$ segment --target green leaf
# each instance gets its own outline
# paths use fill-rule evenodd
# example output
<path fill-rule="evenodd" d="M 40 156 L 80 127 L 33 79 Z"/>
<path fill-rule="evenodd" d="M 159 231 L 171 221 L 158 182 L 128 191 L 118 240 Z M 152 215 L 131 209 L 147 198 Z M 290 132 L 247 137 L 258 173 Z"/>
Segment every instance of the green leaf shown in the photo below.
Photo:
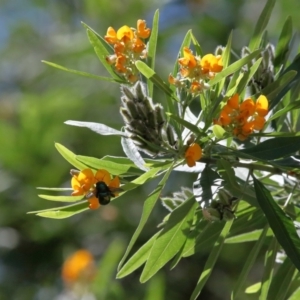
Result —
<path fill-rule="evenodd" d="M 297 269 L 300 270 L 300 241 L 293 222 L 283 211 L 277 204 L 272 197 L 270 193 L 260 181 L 253 177 L 255 190 L 256 194 L 259 204 L 265 215 L 273 232 L 277 239 L 280 244 Z"/>
<path fill-rule="evenodd" d="M 156 239 L 160 233 L 162 231 L 159 231 L 154 235 L 127 261 L 119 271 L 117 274 L 117 278 L 122 278 L 130 274 L 140 267 L 140 266 L 144 264 L 147 259 Z"/>
<path fill-rule="evenodd" d="M 201 292 L 204 286 L 208 279 L 211 274 L 217 259 L 223 247 L 226 236 L 229 232 L 231 227 L 234 220 L 227 221 L 217 240 L 213 248 L 210 253 L 203 270 L 197 283 L 197 285 L 193 292 L 191 297 L 190 299 L 192 300 L 197 299 L 198 296 Z"/>
<path fill-rule="evenodd" d="M 155 189 L 148 197 L 145 201 L 144 204 L 141 218 L 138 226 L 131 239 L 124 255 L 120 262 L 118 267 L 118 271 L 120 270 L 126 259 L 134 244 L 146 223 L 157 201 L 160 196 L 161 192 L 164 187 L 169 176 L 173 168 L 173 163 Z"/>
<path fill-rule="evenodd" d="M 62 145 L 58 143 L 55 143 L 55 146 L 59 153 L 73 166 L 79 170 L 82 170 L 87 168 L 88 167 L 84 164 L 80 162 L 76 159 L 76 155 L 72 152 Z"/>
<path fill-rule="evenodd" d="M 292 280 L 296 272 L 298 273 L 291 261 L 287 256 L 284 261 L 279 267 L 275 275 L 272 280 L 268 295 L 268 298 L 276 300 L 287 299 L 287 294 L 292 283 Z"/>
<path fill-rule="evenodd" d="M 166 225 L 155 241 L 142 273 L 140 280 L 143 283 L 148 280 L 170 260 L 172 259 L 184 244 L 188 234 L 194 214 L 195 209 L 198 205 L 193 196 L 179 206 L 171 213 Z"/>
<path fill-rule="evenodd" d="M 252 61 L 252 59 L 259 55 L 261 52 L 261 50 L 259 49 L 255 51 L 237 61 L 225 68 L 219 73 L 209 82 L 210 86 L 212 86 L 218 83 L 219 82 L 224 78 L 231 75 L 242 68 L 244 65 Z"/>
<path fill-rule="evenodd" d="M 261 282 L 257 282 L 259 283 L 256 283 L 252 285 L 247 288 L 246 287 L 245 293 L 248 294 L 253 294 L 259 292 L 261 287 Z"/>
<path fill-rule="evenodd" d="M 300 287 L 287 299 L 290 300 L 299 300 L 300 298 Z"/>
<path fill-rule="evenodd" d="M 200 129 L 195 125 L 183 119 L 178 116 L 167 112 L 166 115 L 170 116 L 173 119 L 177 122 L 185 127 L 190 130 L 197 135 L 200 133 L 202 133 Z"/>
<path fill-rule="evenodd" d="M 259 238 L 252 249 L 251 250 L 247 258 L 244 263 L 243 268 L 240 274 L 239 275 L 234 287 L 231 295 L 231 299 L 237 299 L 241 290 L 250 271 L 258 255 L 261 248 L 264 243 L 268 229 L 268 225 L 262 231 L 261 229 L 260 234 Z"/>
<path fill-rule="evenodd" d="M 166 94 L 171 97 L 175 100 L 178 101 L 176 97 L 174 96 L 172 91 L 168 85 L 168 84 L 163 81 L 157 74 L 154 70 L 147 66 L 144 62 L 140 61 L 137 61 L 135 64 L 137 68 L 146 78 L 150 80 L 159 88 Z"/>
<path fill-rule="evenodd" d="M 232 236 L 227 238 L 225 242 L 227 244 L 232 244 L 250 242 L 257 241 L 261 235 L 263 230 L 264 229 L 258 229 L 256 230 L 255 230 L 237 235 Z M 267 232 L 266 236 L 272 236 L 273 234 L 271 229 L 270 228 Z"/>
<path fill-rule="evenodd" d="M 242 153 L 248 154 L 257 159 L 268 160 L 272 160 L 277 159 L 293 154 L 300 149 L 300 139 L 299 135 L 294 137 L 281 137 L 269 139 L 255 146 L 242 150 L 233 152 L 237 154 L 239 153 L 244 154 Z"/>
<path fill-rule="evenodd" d="M 101 135 L 112 135 L 123 136 L 127 137 L 127 134 L 123 132 L 110 127 L 104 124 L 91 122 L 85 122 L 70 120 L 64 122 L 65 124 L 80 127 L 84 127 L 88 128 L 93 131 Z"/>
<path fill-rule="evenodd" d="M 100 169 L 104 169 L 106 170 L 113 175 L 120 175 L 124 174 L 129 175 L 127 174 L 134 175 L 141 175 L 142 171 L 135 166 L 117 163 L 110 161 L 105 160 L 92 157 L 82 156 L 76 156 L 76 159 L 81 162 L 92 168 L 96 169 L 96 170 Z"/>
<path fill-rule="evenodd" d="M 293 32 L 292 25 L 292 19 L 289 15 L 282 29 L 280 36 L 278 40 L 278 43 L 276 47 L 275 55 L 274 64 L 276 67 L 280 67 L 280 65 L 285 65 L 289 52 L 290 48 L 290 44 L 292 37 Z"/>
<path fill-rule="evenodd" d="M 267 123 L 268 123 L 273 120 L 279 117 L 288 112 L 293 110 L 298 109 L 300 108 L 300 100 L 296 100 L 296 101 L 290 103 L 283 108 L 272 115 L 267 121 Z"/>
<path fill-rule="evenodd" d="M 250 41 L 249 46 L 250 50 L 252 51 L 260 46 L 261 40 L 265 29 L 269 21 L 271 14 L 272 11 L 276 1 L 274 0 L 268 0 L 258 20 L 252 37 Z"/>
<path fill-rule="evenodd" d="M 48 65 L 61 70 L 71 73 L 89 78 L 105 81 L 120 83 L 124 83 L 125 82 L 120 79 L 118 79 L 106 77 L 96 75 L 85 72 L 80 71 L 72 69 L 70 69 L 54 63 L 42 60 L 42 62 Z"/>
<path fill-rule="evenodd" d="M 153 18 L 153 22 L 151 31 L 151 35 L 149 39 L 147 55 L 147 63 L 150 67 L 150 68 L 154 70 L 155 68 L 155 59 L 157 44 L 158 31 L 159 19 L 159 10 L 156 10 Z M 147 81 L 148 91 L 149 97 L 153 98 L 153 83 L 149 78 Z"/>
<path fill-rule="evenodd" d="M 221 139 L 224 135 L 227 132 L 224 129 L 224 128 L 217 124 L 213 125 L 213 129 L 212 127 L 213 132 L 217 139 Z"/>
<path fill-rule="evenodd" d="M 62 207 L 53 208 L 44 210 L 28 212 L 28 214 L 35 214 L 38 216 L 47 218 L 60 219 L 67 218 L 79 213 L 80 213 L 89 209 L 88 207 L 88 203 L 89 202 L 85 201 L 83 202 L 74 204 Z"/>
<path fill-rule="evenodd" d="M 262 300 L 268 299 L 268 293 L 269 289 L 272 279 L 274 271 L 276 255 L 277 255 L 278 245 L 277 241 L 274 237 L 269 245 L 267 252 L 265 253 L 265 257 L 264 270 L 263 277 L 261 283 L 260 295 L 259 299 Z"/>
<path fill-rule="evenodd" d="M 224 51 L 222 55 L 222 58 L 223 68 L 226 68 L 229 64 L 231 51 L 232 41 L 232 31 L 229 36 L 227 44 Z M 224 77 L 220 82 L 218 88 L 217 95 L 219 96 L 221 93 L 223 89 L 226 79 L 226 77 Z"/>
<path fill-rule="evenodd" d="M 145 297 L 142 299 L 147 300 L 154 300 L 152 299 L 159 300 L 164 300 L 165 298 L 165 291 L 166 285 L 165 280 L 163 275 L 162 274 L 164 273 L 160 273 L 150 280 L 148 285 Z"/>
<path fill-rule="evenodd" d="M 54 201 L 63 202 L 74 202 L 79 201 L 83 199 L 83 196 L 61 196 L 45 195 L 39 194 L 38 197 L 42 198 L 42 199 Z"/>
<path fill-rule="evenodd" d="M 144 160 L 140 154 L 137 147 L 136 146 L 130 138 L 128 138 L 122 137 L 121 140 L 122 147 L 124 152 L 129 159 L 140 169 L 144 171 L 150 170 L 148 169 L 150 168 L 146 167 L 146 164 Z"/>
<path fill-rule="evenodd" d="M 109 52 L 106 47 L 107 47 L 106 42 L 88 26 L 87 25 L 83 23 L 83 24 L 87 29 L 87 33 L 89 40 L 91 44 L 94 48 L 95 53 L 96 53 L 99 59 L 105 68 L 112 77 L 114 79 L 117 81 L 122 81 L 122 80 L 113 70 L 111 66 L 107 63 L 106 58 L 110 53 Z"/>
<path fill-rule="evenodd" d="M 237 87 L 237 91 L 236 92 L 240 95 L 242 95 L 245 91 L 245 89 L 248 84 L 253 77 L 255 73 L 259 67 L 261 63 L 262 59 L 263 58 L 259 58 L 251 67 L 249 70 L 250 71 L 245 72 L 243 77 L 240 81 Z"/>
<path fill-rule="evenodd" d="M 297 78 L 297 71 L 293 70 L 289 70 L 289 71 L 285 70 L 287 71 L 276 80 L 272 83 L 266 86 L 261 92 L 262 95 L 265 95 L 269 102 L 269 111 L 277 105 L 283 97 L 291 88 Z"/>

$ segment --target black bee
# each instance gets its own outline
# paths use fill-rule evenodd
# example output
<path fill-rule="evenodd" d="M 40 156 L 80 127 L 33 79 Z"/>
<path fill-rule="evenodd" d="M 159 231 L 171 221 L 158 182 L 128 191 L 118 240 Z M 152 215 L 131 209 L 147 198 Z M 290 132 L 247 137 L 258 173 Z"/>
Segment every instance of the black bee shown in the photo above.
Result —
<path fill-rule="evenodd" d="M 102 205 L 106 205 L 110 203 L 111 197 L 115 197 L 114 191 L 115 192 L 122 191 L 122 189 L 118 188 L 109 188 L 104 181 L 100 181 L 96 183 L 95 195 L 98 199 L 100 204 Z"/>

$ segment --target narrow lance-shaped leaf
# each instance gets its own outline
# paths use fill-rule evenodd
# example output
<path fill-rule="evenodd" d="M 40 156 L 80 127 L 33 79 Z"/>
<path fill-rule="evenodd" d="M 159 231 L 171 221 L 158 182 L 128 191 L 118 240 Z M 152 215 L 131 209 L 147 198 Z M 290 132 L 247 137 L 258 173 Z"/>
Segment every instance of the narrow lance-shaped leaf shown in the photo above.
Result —
<path fill-rule="evenodd" d="M 280 67 L 280 65 L 284 65 L 286 62 L 288 55 L 293 32 L 292 25 L 292 19 L 289 15 L 282 29 L 281 33 L 279 37 L 277 46 L 276 47 L 274 64 L 276 67 Z"/>
<path fill-rule="evenodd" d="M 76 159 L 76 155 L 72 152 L 62 145 L 58 143 L 55 143 L 55 146 L 56 148 L 63 157 L 72 165 L 76 168 L 80 170 L 86 169 L 87 167 L 86 165 L 80 162 Z"/>
<path fill-rule="evenodd" d="M 144 171 L 150 170 L 148 169 L 150 168 L 146 167 L 146 164 L 144 160 L 140 154 L 137 148 L 131 139 L 129 138 L 122 137 L 121 140 L 122 147 L 124 152 L 129 159 L 140 169 Z"/>
<path fill-rule="evenodd" d="M 97 158 L 84 156 L 76 156 L 76 159 L 93 168 L 98 170 L 99 169 L 106 169 L 110 174 L 115 175 L 141 175 L 142 171 L 136 167 L 135 166 L 119 163 L 115 163 L 115 162 Z"/>
<path fill-rule="evenodd" d="M 197 204 L 193 196 L 184 202 L 174 210 L 172 212 L 164 228 L 160 234 L 155 241 L 148 258 L 142 274 L 140 280 L 142 283 L 148 280 L 160 269 L 170 260 L 174 257 L 186 241 Z"/>
<path fill-rule="evenodd" d="M 212 86 L 216 84 L 222 80 L 224 78 L 231 75 L 242 68 L 245 64 L 249 63 L 254 58 L 262 51 L 259 49 L 255 51 L 237 61 L 225 68 L 219 73 L 209 82 L 210 86 Z"/>
<path fill-rule="evenodd" d="M 172 91 L 169 87 L 157 74 L 154 70 L 147 66 L 144 62 L 140 61 L 137 61 L 135 64 L 138 69 L 146 78 L 150 80 L 159 88 L 165 93 L 169 96 L 173 98 L 174 100 L 178 101 L 176 97 L 174 96 Z"/>
<path fill-rule="evenodd" d="M 142 230 L 146 223 L 162 191 L 171 172 L 173 168 L 173 163 L 172 165 L 165 174 L 162 179 L 159 183 L 155 190 L 151 193 L 144 203 L 142 214 L 139 224 L 130 241 L 125 253 L 119 264 L 118 269 L 119 270 L 120 270 L 133 246 Z"/>
<path fill-rule="evenodd" d="M 272 229 L 275 236 L 282 247 L 297 269 L 300 270 L 300 240 L 292 220 L 287 216 L 274 200 L 269 192 L 262 183 L 253 176 L 255 190 L 258 202 L 265 215 L 268 220 L 269 224 Z"/>
<path fill-rule="evenodd" d="M 285 137 L 287 138 L 281 137 L 275 138 L 264 141 L 253 147 L 248 148 L 244 150 L 237 151 L 233 152 L 238 155 L 243 153 L 248 154 L 257 159 L 268 160 L 272 160 L 284 157 L 293 154 L 300 149 L 300 139 L 299 135 L 294 137 Z"/>
<path fill-rule="evenodd" d="M 292 280 L 296 272 L 298 273 L 291 261 L 288 257 L 286 257 L 283 263 L 281 263 L 277 270 L 275 275 L 272 280 L 268 295 L 269 299 L 278 300 L 283 299 L 287 299 L 287 295 L 289 291 L 289 288 L 292 284 Z"/>
<path fill-rule="evenodd" d="M 124 83 L 125 82 L 120 79 L 118 81 L 118 79 L 106 77 L 96 75 L 85 72 L 67 68 L 57 64 L 50 62 L 42 60 L 42 62 L 48 65 L 61 70 L 74 74 L 89 78 L 105 81 L 120 83 Z"/>
<path fill-rule="evenodd" d="M 233 222 L 233 220 L 231 220 L 226 223 L 217 240 L 206 262 L 203 270 L 197 283 L 197 285 L 192 294 L 192 295 L 190 299 L 193 300 L 197 299 L 198 296 L 201 292 L 204 286 L 208 279 L 211 274 L 218 257 L 223 247 L 224 241 L 228 232 L 229 232 Z"/>
<path fill-rule="evenodd" d="M 118 81 L 122 79 L 113 71 L 112 67 L 108 64 L 106 60 L 106 56 L 110 54 L 107 49 L 108 46 L 107 46 L 106 42 L 87 25 L 83 23 L 82 23 L 87 30 L 87 34 L 90 42 L 94 48 L 95 52 L 97 55 L 102 64 L 112 77 Z"/>
<path fill-rule="evenodd" d="M 265 29 L 269 21 L 271 14 L 272 11 L 276 1 L 274 0 L 268 0 L 257 22 L 253 35 L 249 44 L 250 51 L 251 50 L 253 50 L 259 47 Z"/>
<path fill-rule="evenodd" d="M 61 196 L 45 195 L 39 194 L 38 197 L 39 197 L 46 200 L 62 202 L 74 202 L 79 201 L 83 199 L 83 196 Z"/>
<path fill-rule="evenodd" d="M 38 216 L 47 218 L 60 219 L 67 218 L 79 213 L 80 213 L 89 209 L 88 206 L 88 201 L 78 203 L 61 207 L 54 208 L 36 211 L 28 212 L 28 214 L 35 214 Z"/>
<path fill-rule="evenodd" d="M 265 254 L 264 270 L 261 287 L 259 300 L 263 300 L 267 299 L 270 285 L 272 280 L 274 271 L 275 263 L 278 247 L 278 243 L 276 239 L 275 240 L 275 236 L 270 243 L 267 251 Z"/>
<path fill-rule="evenodd" d="M 231 300 L 237 299 L 241 290 L 250 271 L 256 259 L 263 244 L 264 244 L 266 235 L 268 230 L 268 226 L 264 226 L 266 227 L 261 231 L 259 238 L 250 252 L 243 266 L 243 268 L 239 276 L 231 295 Z"/>
<path fill-rule="evenodd" d="M 156 10 L 153 18 L 153 22 L 151 31 L 151 35 L 149 39 L 148 49 L 147 58 L 147 62 L 151 69 L 155 69 L 155 59 L 157 44 L 158 31 L 159 19 L 159 10 Z M 147 81 L 148 93 L 151 98 L 153 97 L 153 83 L 149 78 Z"/>
<path fill-rule="evenodd" d="M 91 122 L 86 122 L 71 120 L 69 120 L 64 122 L 65 124 L 80 127 L 84 127 L 88 128 L 93 131 L 101 135 L 112 135 L 123 136 L 127 136 L 127 134 L 119 130 L 117 130 L 108 126 L 104 124 Z"/>
<path fill-rule="evenodd" d="M 143 264 L 145 263 L 149 256 L 149 254 L 157 237 L 160 233 L 162 231 L 159 231 L 153 236 L 127 261 L 120 270 L 117 275 L 117 278 L 122 278 L 132 273 L 133 272 Z"/>

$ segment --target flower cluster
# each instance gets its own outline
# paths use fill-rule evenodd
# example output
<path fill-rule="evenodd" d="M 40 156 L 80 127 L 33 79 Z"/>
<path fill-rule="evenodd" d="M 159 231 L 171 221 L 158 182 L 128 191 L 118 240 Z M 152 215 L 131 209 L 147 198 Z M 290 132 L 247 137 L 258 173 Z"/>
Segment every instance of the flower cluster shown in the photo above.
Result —
<path fill-rule="evenodd" d="M 81 282 L 89 282 L 94 278 L 95 274 L 95 268 L 93 255 L 87 250 L 82 249 L 77 251 L 66 259 L 63 265 L 62 270 L 62 277 L 65 283 L 69 285 L 70 284 Z"/>
<path fill-rule="evenodd" d="M 245 100 L 239 105 L 239 95 L 235 94 L 228 100 L 226 105 L 222 109 L 219 118 L 213 122 L 223 127 L 227 132 L 230 132 L 240 140 L 242 141 L 248 138 L 249 135 L 255 130 L 262 130 L 264 126 L 265 122 L 265 117 L 268 113 L 268 101 L 266 97 L 262 95 L 258 98 L 256 102 L 249 98 Z"/>
<path fill-rule="evenodd" d="M 185 87 L 189 86 L 188 90 L 191 94 L 196 95 L 200 93 L 204 89 L 208 89 L 209 87 L 207 80 L 211 79 L 219 72 L 223 70 L 223 65 L 221 55 L 216 56 L 212 54 L 208 54 L 202 57 L 198 56 L 194 56 L 192 52 L 189 48 L 185 47 L 183 49 L 183 57 L 179 58 L 178 61 L 180 68 L 178 75 L 178 78 L 174 78 L 170 73 L 169 78 L 169 83 L 174 85 L 178 87 Z M 189 82 L 189 85 L 186 83 Z"/>
<path fill-rule="evenodd" d="M 114 49 L 114 54 L 107 56 L 106 61 L 110 64 L 114 64 L 116 71 L 124 76 L 129 82 L 133 83 L 138 80 L 138 72 L 136 68 L 135 63 L 137 60 L 146 58 L 147 56 L 146 45 L 144 41 L 146 39 L 150 36 L 151 30 L 146 27 L 146 22 L 143 20 L 137 20 L 137 29 L 131 28 L 125 25 L 116 31 L 111 27 L 108 28 L 107 33 L 104 37 L 107 43 L 113 45 Z"/>
<path fill-rule="evenodd" d="M 96 209 L 100 206 L 99 199 L 96 195 L 97 195 L 96 183 L 103 182 L 107 185 L 108 189 L 118 189 L 120 186 L 120 181 L 117 176 L 112 179 L 110 173 L 103 169 L 98 170 L 95 175 L 91 169 L 85 169 L 80 172 L 76 170 L 71 170 L 71 175 L 73 175 L 71 180 L 71 184 L 73 191 L 72 196 L 78 196 L 82 195 L 86 197 L 89 202 L 89 209 Z M 113 194 L 116 196 L 119 194 L 115 193 Z"/>

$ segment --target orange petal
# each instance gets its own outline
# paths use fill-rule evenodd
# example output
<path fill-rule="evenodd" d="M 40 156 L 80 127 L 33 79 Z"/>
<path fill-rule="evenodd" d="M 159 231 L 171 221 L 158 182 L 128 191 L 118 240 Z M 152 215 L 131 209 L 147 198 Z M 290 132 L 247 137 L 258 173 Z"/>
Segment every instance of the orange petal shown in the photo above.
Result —
<path fill-rule="evenodd" d="M 256 111 L 259 115 L 263 117 L 267 115 L 268 113 L 268 102 L 267 98 L 263 95 L 262 95 L 257 99 L 256 104 Z"/>
<path fill-rule="evenodd" d="M 234 95 L 227 101 L 227 105 L 234 109 L 238 109 L 239 105 L 239 96 L 240 95 L 236 94 Z"/>
<path fill-rule="evenodd" d="M 89 208 L 94 210 L 100 207 L 100 205 L 99 201 L 96 197 L 92 197 L 92 198 L 87 199 L 89 203 Z"/>
<path fill-rule="evenodd" d="M 199 144 L 195 143 L 192 143 L 187 149 L 185 153 L 185 157 L 187 158 L 188 157 L 192 158 L 194 161 L 198 161 L 202 156 L 202 150 Z"/>
<path fill-rule="evenodd" d="M 257 130 L 262 130 L 264 126 L 265 122 L 265 118 L 261 116 L 257 115 L 259 116 L 256 116 L 253 122 L 254 122 L 254 129 Z"/>
<path fill-rule="evenodd" d="M 255 111 L 255 105 L 252 99 L 248 98 L 250 99 L 247 99 L 243 102 L 241 103 L 240 107 L 240 111 L 243 116 L 248 117 L 253 115 Z"/>
<path fill-rule="evenodd" d="M 95 175 L 96 182 L 101 181 L 105 182 L 106 185 L 109 185 L 111 180 L 111 178 L 110 174 L 107 170 L 101 169 L 97 171 Z"/>
<path fill-rule="evenodd" d="M 107 30 L 107 33 L 104 38 L 108 43 L 113 44 L 117 42 L 118 41 L 116 32 L 113 27 L 109 27 Z"/>
<path fill-rule="evenodd" d="M 192 157 L 188 156 L 186 157 L 185 157 L 187 165 L 190 167 L 192 167 L 196 165 L 196 163 L 194 159 Z"/>
<path fill-rule="evenodd" d="M 137 23 L 137 36 L 139 36 L 141 38 L 145 39 L 149 37 L 151 30 L 148 28 L 146 28 L 146 21 L 144 20 L 138 20 Z"/>

